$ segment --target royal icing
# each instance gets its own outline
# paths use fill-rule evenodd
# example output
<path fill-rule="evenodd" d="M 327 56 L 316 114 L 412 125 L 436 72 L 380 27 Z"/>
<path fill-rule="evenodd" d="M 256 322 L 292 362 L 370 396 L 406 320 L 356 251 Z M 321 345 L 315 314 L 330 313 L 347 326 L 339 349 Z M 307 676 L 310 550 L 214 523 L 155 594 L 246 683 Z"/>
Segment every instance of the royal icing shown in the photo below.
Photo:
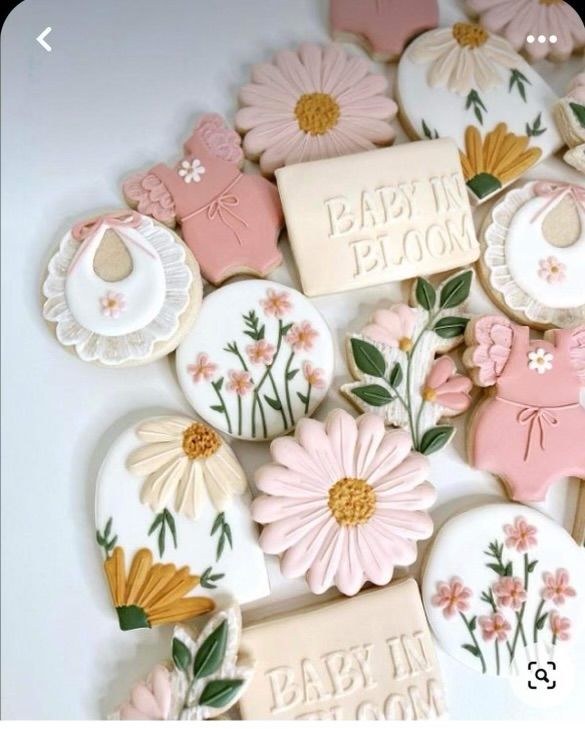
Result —
<path fill-rule="evenodd" d="M 414 307 L 400 304 L 376 311 L 371 321 L 361 332 L 347 335 L 347 349 L 349 370 L 358 381 L 341 386 L 341 390 L 360 410 L 381 415 L 389 425 L 405 428 L 411 432 L 414 450 L 427 454 L 435 452 L 448 443 L 456 430 L 451 426 L 438 424 L 444 417 L 463 413 L 470 406 L 469 392 L 473 383 L 466 377 L 458 374 L 454 361 L 446 355 L 436 358 L 437 353 L 443 353 L 453 348 L 462 341 L 468 319 L 464 309 L 473 277 L 472 271 L 468 270 L 450 277 L 436 289 L 426 279 L 417 279 L 413 289 Z"/>
<path fill-rule="evenodd" d="M 96 493 L 96 536 L 104 558 L 104 567 L 121 627 L 125 630 L 184 620 L 212 608 L 217 595 L 230 594 L 242 604 L 267 595 L 269 590 L 263 556 L 257 545 L 257 533 L 249 515 L 249 500 L 245 474 L 231 449 L 211 427 L 179 415 L 169 415 L 144 420 L 124 432 L 112 446 L 105 459 L 99 474 Z M 171 581 L 165 587 L 166 575 Z"/>
<path fill-rule="evenodd" d="M 436 657 L 417 586 L 413 579 L 407 579 L 382 589 L 369 590 L 350 600 L 341 599 L 259 623 L 244 630 L 242 646 L 256 661 L 255 674 L 239 705 L 242 719 L 291 720 L 391 720 L 432 719 L 446 716 L 445 702 Z M 295 636 L 283 645 L 283 636 Z"/>
<path fill-rule="evenodd" d="M 330 0 L 330 23 L 335 40 L 356 40 L 365 46 L 376 61 L 388 61 L 397 59 L 411 39 L 422 32 L 436 27 L 438 23 L 438 9 L 437 0 L 415 0 L 407 3 L 402 0 L 362 0 L 357 3 L 353 0 Z"/>
<path fill-rule="evenodd" d="M 253 665 L 247 656 L 238 654 L 241 637 L 241 618 L 239 608 L 234 604 L 214 614 L 198 634 L 185 626 L 174 626 L 171 651 L 172 660 L 154 667 L 145 680 L 134 686 L 129 697 L 109 718 L 115 720 L 143 721 L 148 720 L 183 720 L 187 721 L 213 719 L 234 705 L 247 690 L 254 672 Z"/>
<path fill-rule="evenodd" d="M 197 413 L 216 428 L 235 437 L 252 440 L 265 440 L 290 430 L 302 416 L 311 414 L 324 398 L 332 380 L 334 360 L 332 336 L 320 313 L 306 298 L 291 288 L 270 282 L 244 281 L 226 286 L 206 297 L 196 323 L 177 352 L 176 362 L 179 381 L 185 395 Z"/>
<path fill-rule="evenodd" d="M 305 163 L 277 170 L 277 180 L 285 214 L 288 232 L 304 291 L 310 296 L 343 291 L 445 271 L 475 261 L 480 255 L 456 146 L 449 139 L 409 144 L 335 159 Z"/>
<path fill-rule="evenodd" d="M 344 594 L 355 595 L 367 580 L 381 586 L 391 581 L 395 566 L 411 565 L 417 557 L 416 541 L 430 537 L 434 525 L 426 510 L 436 499 L 435 489 L 428 483 L 429 465 L 426 457 L 411 452 L 412 440 L 405 430 L 385 431 L 384 420 L 371 413 L 356 419 L 339 408 L 330 413 L 324 423 L 304 418 L 298 423 L 294 437 L 279 438 L 271 444 L 272 464 L 263 467 L 256 473 L 256 484 L 261 494 L 252 502 L 253 519 L 264 525 L 259 542 L 265 553 L 281 555 L 281 571 L 287 579 L 305 576 L 312 593 L 321 594 L 334 585 Z"/>
<path fill-rule="evenodd" d="M 277 168 L 294 163 L 348 154 L 388 144 L 394 140 L 395 132 L 390 123 L 398 111 L 395 102 L 384 94 L 389 83 L 384 76 L 371 73 L 370 64 L 364 59 L 347 53 L 339 43 L 321 46 L 304 42 L 296 51 L 286 50 L 278 52 L 270 63 L 262 63 L 252 67 L 252 82 L 241 88 L 239 98 L 242 107 L 236 114 L 236 128 L 245 135 L 243 145 L 247 157 L 258 160 L 263 174 L 273 174 Z"/>
<path fill-rule="evenodd" d="M 553 61 L 566 61 L 573 53 L 585 49 L 585 27 L 577 11 L 563 0 L 467 0 L 467 7 L 472 14 L 479 17 L 479 22 L 484 28 L 505 38 L 517 51 L 522 50 L 532 61 L 547 58 Z"/>
<path fill-rule="evenodd" d="M 63 345 L 73 346 L 81 359 L 108 365 L 138 364 L 166 354 L 174 348 L 179 328 L 195 317 L 201 298 L 201 284 L 197 265 L 176 236 L 149 218 L 132 211 L 118 211 L 76 224 L 63 238 L 58 250 L 49 263 L 48 275 L 42 288 L 46 300 L 42 311 L 47 320 L 56 323 L 56 336 Z"/>
<path fill-rule="evenodd" d="M 585 321 L 585 292 L 583 288 L 583 276 L 585 272 L 585 187 L 563 183 L 541 180 L 510 191 L 495 205 L 486 221 L 482 235 L 483 248 L 481 262 L 483 277 L 490 292 L 519 322 L 541 327 L 556 326 L 566 328 Z"/>
<path fill-rule="evenodd" d="M 185 156 L 174 168 L 159 164 L 147 171 L 130 177 L 123 185 L 124 195 L 133 206 L 172 227 L 180 223 L 182 236 L 198 260 L 203 276 L 212 283 L 218 284 L 237 273 L 249 272 L 263 277 L 280 264 L 283 259 L 277 248 L 278 236 L 283 223 L 280 202 L 275 186 L 257 175 L 244 174 L 240 170 L 243 158 L 238 134 L 224 126 L 224 120 L 217 114 L 207 114 L 200 118 L 191 136 L 184 145 Z"/>
<path fill-rule="evenodd" d="M 552 116 L 552 107 L 558 99 L 543 80 L 506 41 L 477 26 L 459 22 L 450 27 L 429 31 L 413 41 L 400 59 L 397 78 L 401 107 L 413 136 L 423 138 L 452 137 L 459 147 L 464 178 L 477 203 L 487 199 L 522 175 L 530 168 L 558 150 L 562 143 Z"/>
<path fill-rule="evenodd" d="M 489 388 L 485 399 L 475 412 L 469 440 L 470 464 L 477 468 L 497 474 L 503 481 L 511 498 L 518 501 L 533 502 L 544 500 L 551 484 L 564 477 L 573 476 L 585 479 L 585 410 L 579 403 L 580 387 L 585 378 L 585 325 L 563 330 L 555 329 L 546 333 L 544 340 L 530 340 L 528 327 L 514 325 L 504 316 L 483 316 L 471 321 L 466 336 L 469 346 L 464 355 L 464 362 L 472 371 L 472 376 L 477 386 Z"/>
<path fill-rule="evenodd" d="M 555 119 L 560 133 L 569 150 L 564 154 L 564 160 L 579 171 L 585 174 L 585 73 L 581 73 L 574 78 L 568 87 L 566 96 L 557 103 L 554 109 Z"/>
<path fill-rule="evenodd" d="M 438 533 L 427 557 L 422 580 L 422 594 L 427 616 L 433 632 L 445 651 L 471 668 L 484 674 L 514 676 L 532 660 L 545 655 L 551 660 L 560 642 L 573 641 L 582 627 L 582 617 L 585 606 L 585 563 L 579 547 L 564 529 L 536 510 L 513 504 L 494 504 L 476 508 L 450 519 Z"/>

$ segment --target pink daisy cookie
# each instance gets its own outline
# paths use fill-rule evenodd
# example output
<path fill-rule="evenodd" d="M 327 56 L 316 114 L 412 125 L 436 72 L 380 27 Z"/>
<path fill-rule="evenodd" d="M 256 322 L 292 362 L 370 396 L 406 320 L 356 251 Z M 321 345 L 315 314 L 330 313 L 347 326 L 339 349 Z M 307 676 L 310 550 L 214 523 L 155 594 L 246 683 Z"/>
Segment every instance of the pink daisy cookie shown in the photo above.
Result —
<path fill-rule="evenodd" d="M 236 128 L 244 135 L 243 149 L 248 159 L 259 160 L 261 171 L 267 175 L 273 174 L 277 168 L 299 162 L 340 156 L 392 143 L 396 134 L 390 123 L 398 111 L 395 102 L 385 95 L 388 83 L 385 77 L 371 72 L 370 64 L 362 58 L 348 54 L 340 44 L 331 44 L 323 47 L 305 42 L 296 51 L 286 50 L 279 51 L 270 63 L 261 63 L 252 67 L 252 82 L 242 87 L 239 96 L 242 108 L 236 113 Z"/>

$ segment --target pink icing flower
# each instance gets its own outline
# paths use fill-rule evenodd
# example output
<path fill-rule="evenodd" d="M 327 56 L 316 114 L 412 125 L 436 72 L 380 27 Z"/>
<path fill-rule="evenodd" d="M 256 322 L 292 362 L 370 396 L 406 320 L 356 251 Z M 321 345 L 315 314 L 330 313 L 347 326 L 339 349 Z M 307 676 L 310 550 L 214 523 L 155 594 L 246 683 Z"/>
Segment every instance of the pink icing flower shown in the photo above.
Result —
<path fill-rule="evenodd" d="M 126 303 L 125 298 L 122 293 L 112 291 L 108 291 L 106 295 L 100 298 L 101 313 L 105 316 L 114 319 L 118 319 L 120 315 L 126 308 Z"/>
<path fill-rule="evenodd" d="M 483 640 L 488 641 L 495 639 L 500 642 L 505 641 L 511 628 L 510 623 L 506 620 L 502 614 L 497 612 L 492 615 L 479 617 L 478 622 L 481 628 Z"/>
<path fill-rule="evenodd" d="M 458 413 L 465 411 L 471 403 L 471 399 L 468 394 L 472 386 L 471 380 L 465 376 L 457 375 L 456 365 L 449 356 L 443 356 L 435 361 L 425 383 L 423 391 L 423 400 L 430 402 L 435 402 L 449 410 Z"/>
<path fill-rule="evenodd" d="M 537 545 L 537 541 L 535 537 L 537 531 L 536 527 L 529 525 L 523 517 L 517 516 L 513 524 L 504 525 L 503 529 L 506 536 L 505 545 L 509 548 L 513 548 L 522 553 L 527 551 L 532 547 Z"/>
<path fill-rule="evenodd" d="M 119 713 L 120 719 L 136 721 L 153 720 L 164 720 L 168 719 L 171 706 L 172 694 L 169 671 L 163 665 L 157 665 L 151 672 L 145 682 L 138 683 L 132 690 L 129 700 L 120 706 Z"/>
<path fill-rule="evenodd" d="M 449 583 L 440 581 L 437 585 L 437 593 L 432 597 L 431 601 L 434 606 L 442 608 L 444 617 L 449 618 L 455 615 L 459 612 L 466 612 L 469 608 L 469 600 L 472 596 L 472 592 L 468 587 L 464 586 L 461 580 L 456 577 L 452 577 Z"/>
<path fill-rule="evenodd" d="M 199 382 L 202 380 L 209 381 L 213 376 L 218 366 L 210 361 L 208 355 L 204 353 L 200 353 L 197 357 L 195 364 L 188 365 L 187 368 L 188 373 L 192 375 L 194 382 Z"/>
<path fill-rule="evenodd" d="M 275 351 L 275 347 L 266 340 L 262 339 L 246 347 L 246 351 L 252 363 L 269 365 L 273 360 Z"/>
<path fill-rule="evenodd" d="M 298 324 L 294 324 L 286 336 L 286 340 L 293 349 L 295 351 L 310 351 L 313 346 L 313 340 L 320 334 L 312 327 L 311 323 L 307 321 L 304 321 Z"/>
<path fill-rule="evenodd" d="M 261 493 L 252 505 L 253 518 L 264 526 L 259 542 L 265 553 L 281 555 L 281 571 L 286 578 L 297 578 L 305 574 L 310 590 L 319 595 L 334 585 L 347 596 L 357 593 L 366 580 L 378 585 L 388 584 L 397 565 L 411 565 L 416 559 L 416 541 L 427 538 L 432 532 L 432 521 L 426 511 L 436 498 L 436 491 L 426 480 L 429 474 L 429 461 L 424 455 L 411 452 L 412 441 L 409 433 L 400 429 L 385 430 L 383 417 L 367 413 L 356 419 L 344 410 L 336 409 L 329 414 L 325 422 L 304 418 L 297 424 L 295 436 L 278 438 L 271 443 L 272 464 L 262 467 L 256 474 L 256 483 Z"/>
<path fill-rule="evenodd" d="M 569 574 L 567 570 L 563 568 L 558 568 L 555 575 L 549 572 L 544 572 L 542 576 L 545 586 L 542 591 L 542 597 L 546 600 L 552 600 L 555 605 L 563 605 L 566 597 L 574 597 L 577 591 L 569 585 Z"/>
<path fill-rule="evenodd" d="M 309 385 L 317 389 L 322 389 L 326 387 L 326 382 L 324 378 L 324 370 L 318 368 L 314 368 L 311 362 L 305 362 L 303 366 L 303 373 L 306 380 Z"/>
<path fill-rule="evenodd" d="M 228 373 L 229 380 L 226 386 L 228 390 L 234 392 L 240 396 L 245 396 L 253 387 L 253 383 L 249 372 L 242 370 L 238 371 L 230 370 Z"/>
<path fill-rule="evenodd" d="M 284 291 L 277 291 L 272 288 L 268 288 L 266 294 L 266 298 L 260 301 L 260 303 L 266 315 L 273 316 L 280 319 L 292 309 L 292 305 L 289 299 L 289 294 Z"/>
<path fill-rule="evenodd" d="M 550 256 L 545 259 L 540 259 L 538 273 L 539 277 L 543 279 L 550 284 L 560 283 L 564 281 L 566 277 L 565 273 L 566 269 L 566 265 L 553 256 Z"/>
<path fill-rule="evenodd" d="M 553 641 L 560 640 L 565 641 L 570 639 L 570 635 L 568 632 L 571 626 L 571 622 L 569 618 L 563 617 L 556 610 L 552 610 L 549 615 L 549 621 L 550 627 L 553 637 Z"/>
<path fill-rule="evenodd" d="M 511 577 L 507 576 L 501 578 L 493 587 L 493 592 L 497 599 L 498 605 L 506 607 L 510 607 L 515 610 L 519 610 L 527 598 L 527 594 L 521 579 L 517 577 Z"/>
<path fill-rule="evenodd" d="M 393 347 L 397 347 L 404 351 L 410 351 L 416 322 L 417 310 L 403 304 L 394 305 L 389 309 L 382 309 L 375 312 L 371 323 L 364 328 L 362 333 L 373 340 Z"/>

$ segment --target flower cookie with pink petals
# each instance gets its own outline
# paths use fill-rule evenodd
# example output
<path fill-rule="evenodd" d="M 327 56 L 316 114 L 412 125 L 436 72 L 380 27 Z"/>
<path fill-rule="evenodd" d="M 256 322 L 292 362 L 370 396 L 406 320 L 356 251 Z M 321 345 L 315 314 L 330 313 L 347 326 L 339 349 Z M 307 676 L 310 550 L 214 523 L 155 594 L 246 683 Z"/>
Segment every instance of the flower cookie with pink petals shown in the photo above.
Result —
<path fill-rule="evenodd" d="M 583 626 L 581 618 L 585 607 L 585 565 L 580 548 L 563 528 L 539 512 L 520 505 L 499 504 L 475 508 L 450 519 L 438 532 L 427 559 L 422 579 L 422 595 L 430 625 L 438 641 L 449 654 L 480 673 L 512 677 L 531 660 L 548 651 L 559 641 L 572 642 Z"/>
<path fill-rule="evenodd" d="M 414 306 L 399 304 L 375 312 L 370 323 L 358 334 L 349 334 L 347 341 L 349 369 L 357 381 L 342 386 L 341 392 L 360 409 L 383 416 L 387 424 L 408 429 L 412 436 L 414 449 L 425 454 L 431 454 L 446 445 L 454 434 L 454 427 L 440 422 L 443 418 L 463 413 L 471 404 L 470 391 L 473 384 L 468 377 L 458 374 L 455 363 L 448 355 L 436 356 L 454 348 L 462 341 L 468 320 L 463 307 L 468 296 L 473 276 L 471 269 L 448 277 L 436 290 L 426 279 L 418 278 L 413 289 Z"/>
<path fill-rule="evenodd" d="M 239 96 L 241 108 L 236 115 L 236 127 L 244 136 L 243 148 L 247 157 L 258 161 L 264 175 L 272 175 L 279 167 L 305 161 L 335 157 L 376 148 L 393 142 L 396 133 L 390 123 L 397 113 L 397 104 L 386 95 L 388 81 L 384 76 L 372 73 L 370 64 L 364 59 L 350 54 L 339 43 L 321 46 L 304 42 L 297 50 L 280 50 L 270 62 L 252 66 L 252 82 L 242 87 Z"/>
<path fill-rule="evenodd" d="M 298 423 L 294 437 L 280 438 L 272 442 L 271 451 L 274 462 L 258 470 L 255 483 L 261 493 L 252 504 L 252 517 L 263 526 L 259 544 L 266 553 L 279 555 L 282 574 L 289 579 L 305 576 L 311 591 L 319 595 L 334 585 L 346 595 L 355 595 L 367 581 L 382 586 L 391 580 L 396 567 L 414 564 L 417 554 L 416 541 L 430 537 L 433 529 L 432 520 L 426 512 L 436 499 L 435 489 L 427 482 L 429 462 L 422 454 L 412 452 L 410 434 L 400 429 L 386 431 L 383 419 L 377 415 L 365 414 L 356 419 L 343 410 L 337 409 L 330 413 L 324 423 L 304 418 Z"/>

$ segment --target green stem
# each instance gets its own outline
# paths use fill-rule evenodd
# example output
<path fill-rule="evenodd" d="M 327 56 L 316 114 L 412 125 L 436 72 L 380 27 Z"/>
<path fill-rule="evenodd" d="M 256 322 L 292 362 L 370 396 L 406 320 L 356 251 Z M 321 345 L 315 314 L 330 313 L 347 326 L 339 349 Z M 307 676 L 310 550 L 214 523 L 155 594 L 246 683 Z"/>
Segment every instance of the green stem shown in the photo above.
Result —
<path fill-rule="evenodd" d="M 254 389 L 254 401 L 252 411 L 252 420 L 251 424 L 252 428 L 252 437 L 255 437 L 256 433 L 255 404 L 257 399 L 259 406 L 264 429 L 264 438 L 267 435 L 264 414 L 261 402 L 257 393 L 257 388 Z M 238 358 L 242 366 L 243 370 L 250 374 L 252 384 L 254 384 L 254 380 L 246 363 L 238 348 L 234 341 L 233 352 Z M 241 425 L 239 428 L 239 435 L 241 435 Z M 238 403 L 240 409 L 242 404 Z"/>
<path fill-rule="evenodd" d="M 197 679 L 193 677 L 188 686 L 179 715 L 179 717 L 181 720 L 186 709 L 193 707 L 193 703 L 189 703 L 188 698 L 190 694 Z"/>
<path fill-rule="evenodd" d="M 500 673 L 500 664 L 499 647 L 498 642 L 496 637 L 494 645 L 495 645 L 496 672 L 498 676 Z"/>
<path fill-rule="evenodd" d="M 512 652 L 511 661 L 514 658 L 516 647 L 519 637 L 522 637 L 524 647 L 527 647 L 527 643 L 523 626 L 523 619 L 526 606 L 526 601 L 520 610 L 515 612 L 517 624 L 512 644 Z M 529 562 L 527 552 L 524 555 L 524 589 L 528 591 L 529 575 L 528 568 Z"/>
<path fill-rule="evenodd" d="M 288 422 L 284 410 L 280 396 L 278 392 L 274 378 L 271 372 L 269 372 L 268 376 L 272 386 L 275 398 L 275 400 L 279 403 L 281 416 L 283 421 L 283 425 L 286 431 L 288 428 Z"/>
<path fill-rule="evenodd" d="M 412 437 L 414 450 L 418 450 L 420 446 L 418 428 L 419 428 L 420 418 L 424 404 L 424 399 L 421 404 L 416 420 L 416 427 L 413 420 L 411 410 L 412 406 L 411 389 L 411 366 L 412 358 L 417 347 L 420 342 L 423 335 L 429 330 L 442 309 L 440 309 L 433 315 L 429 314 L 429 319 L 426 325 L 417 336 L 409 352 L 407 352 L 407 366 L 406 389 L 406 393 L 408 405 L 407 409 Z"/>
<path fill-rule="evenodd" d="M 542 610 L 545 604 L 545 600 L 542 599 L 537 610 L 534 622 L 533 634 L 533 638 L 535 645 L 538 640 L 538 629 L 537 625 L 540 618 Z"/>
<path fill-rule="evenodd" d="M 252 410 L 252 421 L 255 422 L 255 417 L 256 405 L 258 405 L 260 411 L 263 427 L 264 438 L 267 438 L 267 433 L 266 422 L 263 407 L 260 399 L 259 392 L 270 372 L 279 354 L 281 347 L 283 335 L 282 331 L 283 327 L 282 320 L 279 320 L 279 329 L 276 349 L 271 364 L 266 367 L 266 371 L 260 379 L 254 390 L 254 400 Z"/>
<path fill-rule="evenodd" d="M 304 413 L 306 415 L 308 414 L 310 399 L 312 388 L 312 386 L 309 382 L 306 394 L 306 399 Z"/>
<path fill-rule="evenodd" d="M 217 395 L 224 412 L 226 418 L 228 430 L 229 433 L 232 434 L 232 429 L 231 422 L 224 398 L 221 394 L 220 390 L 213 386 L 213 388 Z"/>
<path fill-rule="evenodd" d="M 285 392 L 287 405 L 291 423 L 292 426 L 294 423 L 294 418 L 293 414 L 291 401 L 289 387 L 289 380 L 288 376 L 290 371 L 290 367 L 295 354 L 294 350 L 292 350 L 286 365 L 285 372 Z"/>
<path fill-rule="evenodd" d="M 474 632 L 471 628 L 469 623 L 465 616 L 462 612 L 459 612 L 467 628 L 474 645 L 478 653 L 478 657 L 480 660 L 482 668 L 482 673 L 486 674 L 486 666 L 484 658 L 476 638 Z"/>
<path fill-rule="evenodd" d="M 238 408 L 238 435 L 242 435 L 242 400 L 240 395 L 237 396 Z"/>

